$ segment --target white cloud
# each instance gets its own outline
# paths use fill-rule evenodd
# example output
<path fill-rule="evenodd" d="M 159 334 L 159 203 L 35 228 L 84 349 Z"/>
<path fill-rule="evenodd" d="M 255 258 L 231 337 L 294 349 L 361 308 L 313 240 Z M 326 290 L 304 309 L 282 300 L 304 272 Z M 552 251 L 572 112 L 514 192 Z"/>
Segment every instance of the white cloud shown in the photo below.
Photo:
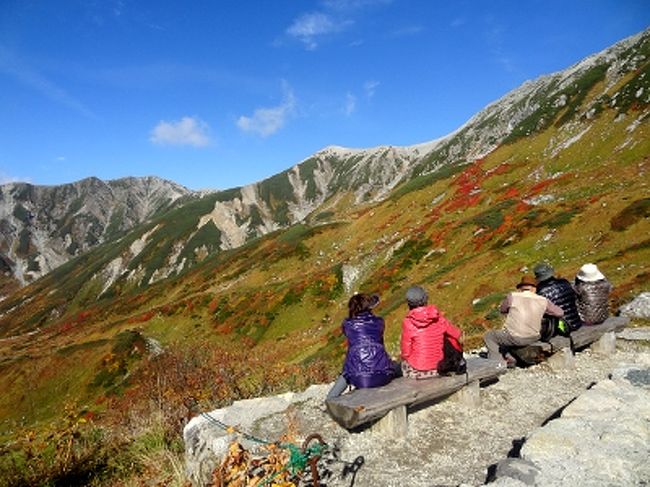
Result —
<path fill-rule="evenodd" d="M 325 35 L 341 31 L 353 23 L 352 21 L 344 20 L 335 21 L 333 17 L 321 12 L 306 13 L 296 19 L 290 27 L 286 31 L 286 33 L 302 42 L 308 50 L 314 50 L 318 45 L 317 39 Z"/>
<path fill-rule="evenodd" d="M 57 156 L 55 161 L 62 162 L 66 160 L 66 157 L 64 156 Z"/>
<path fill-rule="evenodd" d="M 377 88 L 380 84 L 380 82 L 373 80 L 371 80 L 364 83 L 364 90 L 368 99 L 374 97 Z"/>
<path fill-rule="evenodd" d="M 347 92 L 346 96 L 345 105 L 344 103 L 343 111 L 346 116 L 350 116 L 356 109 L 356 97 L 352 94 Z"/>
<path fill-rule="evenodd" d="M 257 133 L 263 137 L 266 137 L 273 134 L 282 128 L 287 120 L 295 111 L 296 100 L 290 88 L 285 84 L 284 88 L 285 92 L 283 101 L 280 105 L 275 107 L 261 108 L 256 109 L 252 116 L 240 116 L 236 123 L 240 130 L 247 132 Z"/>
<path fill-rule="evenodd" d="M 210 139 L 207 133 L 209 129 L 208 125 L 204 122 L 197 118 L 185 116 L 180 121 L 172 122 L 160 121 L 156 127 L 151 131 L 150 141 L 155 144 L 166 145 L 189 145 L 197 147 L 202 147 L 210 144 Z"/>

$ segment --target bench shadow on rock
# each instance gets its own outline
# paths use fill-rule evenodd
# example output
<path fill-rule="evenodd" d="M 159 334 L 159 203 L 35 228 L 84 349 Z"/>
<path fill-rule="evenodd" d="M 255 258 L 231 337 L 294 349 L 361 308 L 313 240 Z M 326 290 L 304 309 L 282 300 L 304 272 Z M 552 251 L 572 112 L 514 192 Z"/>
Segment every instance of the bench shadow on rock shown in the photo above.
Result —
<path fill-rule="evenodd" d="M 525 443 L 526 439 L 525 437 L 520 437 L 512 440 L 512 446 L 508 453 L 507 452 L 506 458 L 519 458 L 521 449 Z M 496 474 L 498 463 L 495 463 L 488 466 L 487 471 L 485 482 L 486 484 L 496 481 Z"/>

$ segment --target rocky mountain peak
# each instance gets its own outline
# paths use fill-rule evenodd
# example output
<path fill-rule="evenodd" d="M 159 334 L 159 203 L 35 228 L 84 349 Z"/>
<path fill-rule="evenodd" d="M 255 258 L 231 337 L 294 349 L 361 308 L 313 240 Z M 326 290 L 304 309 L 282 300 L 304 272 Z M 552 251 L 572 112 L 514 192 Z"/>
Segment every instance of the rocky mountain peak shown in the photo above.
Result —
<path fill-rule="evenodd" d="M 93 177 L 67 184 L 56 186 L 33 185 L 28 183 L 12 183 L 0 186 L 0 252 L 4 263 L 10 269 L 13 276 L 21 285 L 31 282 L 74 257 L 104 242 L 120 235 L 164 209 L 168 209 L 182 197 L 192 195 L 191 191 L 178 184 L 150 176 L 143 178 L 131 177 L 108 181 Z"/>

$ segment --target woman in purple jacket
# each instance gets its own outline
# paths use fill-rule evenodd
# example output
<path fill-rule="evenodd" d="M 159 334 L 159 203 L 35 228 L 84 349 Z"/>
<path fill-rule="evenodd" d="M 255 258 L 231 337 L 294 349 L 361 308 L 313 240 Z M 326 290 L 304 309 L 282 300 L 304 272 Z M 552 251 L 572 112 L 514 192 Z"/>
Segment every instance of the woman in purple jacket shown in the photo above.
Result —
<path fill-rule="evenodd" d="M 348 339 L 348 349 L 344 363 L 343 372 L 337 379 L 327 396 L 328 399 L 339 396 L 350 384 L 358 388 L 366 388 L 377 387 L 387 384 L 396 376 L 396 365 L 390 358 L 384 347 L 384 319 L 374 315 L 371 310 L 379 303 L 378 295 L 356 294 L 350 298 L 348 304 L 349 316 L 342 323 L 343 332 Z"/>

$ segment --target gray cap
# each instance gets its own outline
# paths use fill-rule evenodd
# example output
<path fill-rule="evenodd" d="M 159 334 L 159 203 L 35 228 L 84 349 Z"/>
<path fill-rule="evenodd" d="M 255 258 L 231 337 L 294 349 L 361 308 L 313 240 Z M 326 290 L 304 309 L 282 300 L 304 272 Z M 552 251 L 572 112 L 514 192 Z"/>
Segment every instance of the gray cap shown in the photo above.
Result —
<path fill-rule="evenodd" d="M 550 264 L 546 263 L 540 263 L 535 266 L 534 271 L 535 277 L 538 282 L 546 280 L 554 276 L 554 269 Z"/>
<path fill-rule="evenodd" d="M 426 305 L 428 300 L 428 295 L 426 291 L 422 287 L 418 286 L 411 286 L 406 293 L 406 299 L 408 304 L 413 307 L 418 307 Z"/>

